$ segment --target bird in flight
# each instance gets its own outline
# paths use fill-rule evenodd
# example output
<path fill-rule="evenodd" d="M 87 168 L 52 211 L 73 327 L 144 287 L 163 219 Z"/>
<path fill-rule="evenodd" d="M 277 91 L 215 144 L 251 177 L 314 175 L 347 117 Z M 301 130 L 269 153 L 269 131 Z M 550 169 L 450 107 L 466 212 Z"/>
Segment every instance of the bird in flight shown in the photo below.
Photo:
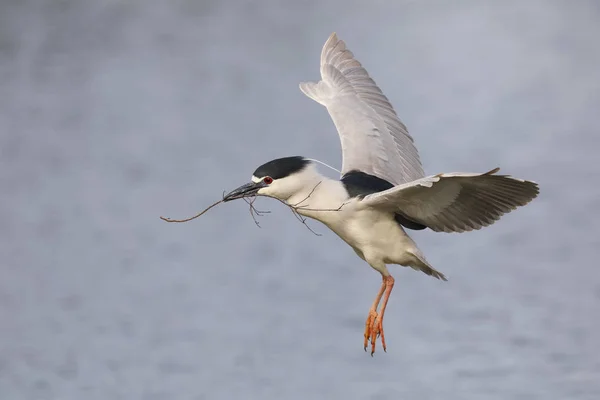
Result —
<path fill-rule="evenodd" d="M 315 160 L 299 156 L 279 158 L 258 166 L 249 182 L 225 195 L 224 201 L 257 196 L 265 196 L 277 199 L 290 206 L 300 215 L 320 221 L 347 243 L 360 258 L 381 274 L 382 284 L 369 310 L 365 325 L 363 345 L 366 352 L 370 341 L 372 356 L 375 352 L 376 340 L 380 336 L 382 347 L 386 351 L 383 323 L 385 310 L 395 282 L 386 265 L 395 264 L 412 268 L 445 282 L 447 278 L 430 264 L 406 231 L 429 229 L 436 232 L 461 232 L 475 230 L 492 224 L 504 214 L 528 203 L 539 194 L 538 184 L 498 173 L 498 168 L 482 173 L 443 173 L 425 176 L 413 139 L 384 94 L 346 45 L 334 32 L 322 48 L 320 63 L 321 81 L 300 83 L 302 93 L 327 108 L 339 135 L 343 157 L 340 179 L 331 179 L 318 172 Z"/>

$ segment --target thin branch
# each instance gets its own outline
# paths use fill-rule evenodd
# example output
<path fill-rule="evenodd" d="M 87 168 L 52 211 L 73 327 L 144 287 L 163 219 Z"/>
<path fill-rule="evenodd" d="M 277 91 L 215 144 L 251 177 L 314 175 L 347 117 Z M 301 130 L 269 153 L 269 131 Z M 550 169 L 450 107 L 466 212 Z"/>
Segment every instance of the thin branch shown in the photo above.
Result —
<path fill-rule="evenodd" d="M 292 205 L 282 200 L 278 199 L 283 204 L 290 208 L 295 217 L 311 232 L 317 236 L 322 236 L 321 234 L 316 232 L 309 226 L 307 222 L 307 218 L 301 215 L 298 210 L 309 211 L 339 211 L 344 204 L 340 205 L 337 209 L 312 209 L 307 206 L 309 205 L 301 205 L 311 197 L 317 188 L 322 182 L 322 180 L 315 185 L 311 191 L 305 198 L 298 202 Z"/>
<path fill-rule="evenodd" d="M 267 211 L 259 210 L 255 207 L 253 205 L 256 200 L 258 197 L 259 196 L 254 196 L 250 202 L 248 203 L 252 206 L 253 210 L 257 216 L 263 216 L 263 214 L 270 214 L 271 212 L 272 211 Z"/>
<path fill-rule="evenodd" d="M 322 181 L 321 181 L 316 184 L 308 195 L 300 201 L 294 204 L 288 204 L 285 200 L 276 199 L 288 207 L 296 218 L 311 232 L 317 236 L 323 236 L 315 231 L 307 224 L 307 218 L 301 215 L 298 210 L 305 211 L 330 212 L 340 211 L 343 206 L 348 203 L 342 203 L 338 208 L 332 209 L 321 209 L 309 208 L 308 205 L 302 205 L 302 203 L 306 202 L 313 194 Z M 271 211 L 262 211 L 255 208 L 254 203 L 258 196 L 254 195 L 249 198 L 243 197 L 244 201 L 246 201 L 250 208 L 250 214 L 256 224 L 260 229 L 260 225 L 257 218 L 269 213 Z M 178 222 L 178 223 L 190 221 L 199 217 L 205 213 L 210 209 L 223 202 L 225 197 L 225 192 L 223 192 L 223 199 L 211 205 L 201 212 L 194 216 L 186 219 L 178 220 L 167 218 L 160 216 L 161 219 L 167 222 Z"/>
<path fill-rule="evenodd" d="M 260 211 L 254 207 L 254 203 L 258 197 L 254 196 L 250 199 L 246 198 L 242 198 L 246 201 L 250 208 L 249 207 L 250 214 L 252 217 L 255 223 L 259 228 L 261 227 L 256 217 L 260 217 L 264 215 L 265 214 L 270 213 L 270 211 Z"/>
<path fill-rule="evenodd" d="M 290 208 L 292 212 L 303 225 L 311 232 L 315 235 L 318 236 L 322 236 L 322 234 L 316 232 L 309 226 L 307 222 L 307 218 L 300 215 L 296 209 L 292 208 Z"/>
<path fill-rule="evenodd" d="M 260 227 L 260 225 L 256 218 L 254 211 L 253 202 L 254 201 L 244 197 L 243 199 L 249 206 L 249 211 L 252 218 L 257 227 L 261 228 Z"/>
<path fill-rule="evenodd" d="M 223 202 L 223 200 L 220 200 L 211 205 L 201 212 L 192 217 L 185 219 L 180 220 L 172 219 L 160 216 L 160 219 L 167 222 L 175 222 L 179 223 L 186 222 L 190 221 L 199 217 L 205 213 L 210 209 Z"/>
<path fill-rule="evenodd" d="M 323 181 L 319 181 L 313 188 L 309 194 L 302 200 L 291 206 L 295 208 L 299 207 L 302 203 L 309 199 L 317 188 L 322 182 Z"/>
<path fill-rule="evenodd" d="M 277 199 L 278 200 L 287 206 L 297 211 L 299 209 L 306 211 L 340 211 L 341 209 L 346 203 L 342 203 L 338 208 L 332 209 L 321 209 L 309 208 L 308 205 L 300 205 L 310 198 L 317 188 L 322 182 L 323 181 L 321 181 L 316 184 L 308 195 L 302 200 L 292 205 L 287 203 L 287 202 Z"/>

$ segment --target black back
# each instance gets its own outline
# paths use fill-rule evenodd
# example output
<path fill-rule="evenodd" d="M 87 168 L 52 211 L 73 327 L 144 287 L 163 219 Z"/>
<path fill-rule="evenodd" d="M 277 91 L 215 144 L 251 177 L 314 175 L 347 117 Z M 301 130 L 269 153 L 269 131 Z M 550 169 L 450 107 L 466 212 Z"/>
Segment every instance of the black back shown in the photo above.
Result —
<path fill-rule="evenodd" d="M 356 170 L 347 172 L 342 178 L 341 181 L 344 185 L 350 197 L 363 197 L 369 194 L 380 192 L 392 188 L 394 185 L 384 179 Z M 426 228 L 426 226 L 413 221 L 402 215 L 396 212 L 395 217 L 396 222 L 405 227 L 414 230 L 421 230 Z"/>
<path fill-rule="evenodd" d="M 256 177 L 260 178 L 268 176 L 274 179 L 280 179 L 288 176 L 294 173 L 299 172 L 307 166 L 311 162 L 300 156 L 292 156 L 283 158 L 275 159 L 260 166 L 256 169 L 253 175 Z"/>

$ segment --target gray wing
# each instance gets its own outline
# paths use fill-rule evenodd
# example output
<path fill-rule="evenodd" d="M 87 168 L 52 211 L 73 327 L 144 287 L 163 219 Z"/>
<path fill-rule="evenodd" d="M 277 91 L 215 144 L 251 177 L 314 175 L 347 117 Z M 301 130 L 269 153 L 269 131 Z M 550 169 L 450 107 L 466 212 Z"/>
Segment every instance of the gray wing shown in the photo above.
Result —
<path fill-rule="evenodd" d="M 538 195 L 539 189 L 536 183 L 518 179 L 504 175 L 494 175 L 499 169 L 497 168 L 484 174 L 460 173 L 446 173 L 427 177 L 380 192 L 365 196 L 360 204 L 364 206 L 402 214 L 411 220 L 423 224 L 435 231 L 452 232 L 459 232 L 475 230 L 492 224 L 504 214 L 528 203 Z"/>
<path fill-rule="evenodd" d="M 326 107 L 339 133 L 343 156 L 342 174 L 352 170 L 357 170 L 377 176 L 394 184 L 400 184 L 422 178 L 424 174 L 418 152 L 406 127 L 400 120 L 387 98 L 342 41 L 333 33 L 324 45 L 321 55 L 321 65 L 320 69 L 322 80 L 318 82 L 305 82 L 300 84 L 301 91 L 309 97 Z"/>

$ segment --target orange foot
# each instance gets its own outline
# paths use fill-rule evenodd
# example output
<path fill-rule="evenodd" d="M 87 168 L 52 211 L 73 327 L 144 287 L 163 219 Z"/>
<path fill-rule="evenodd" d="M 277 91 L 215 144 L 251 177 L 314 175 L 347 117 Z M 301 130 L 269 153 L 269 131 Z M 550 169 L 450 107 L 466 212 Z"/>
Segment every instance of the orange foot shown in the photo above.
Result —
<path fill-rule="evenodd" d="M 372 307 L 369 311 L 369 313 L 365 323 L 364 340 L 364 349 L 366 352 L 367 348 L 367 347 L 372 335 L 371 333 L 373 325 L 373 323 L 377 317 L 377 313 Z"/>
<path fill-rule="evenodd" d="M 382 346 L 384 351 L 386 351 L 386 346 L 384 333 L 382 323 L 382 319 L 380 315 L 375 311 L 371 309 L 368 316 L 365 324 L 364 343 L 364 350 L 366 351 L 370 339 L 371 345 L 371 357 L 374 354 L 376 345 L 376 338 L 381 336 Z"/>
<path fill-rule="evenodd" d="M 383 325 L 383 319 L 388 300 L 394 285 L 394 278 L 390 276 L 384 276 L 383 279 L 382 285 L 374 302 L 370 310 L 365 324 L 364 341 L 364 349 L 366 352 L 369 341 L 371 342 L 371 357 L 374 354 L 376 345 L 376 340 L 378 336 L 381 336 L 383 350 L 386 351 L 386 346 Z M 376 310 L 381 300 L 383 296 L 383 303 L 379 314 Z"/>

